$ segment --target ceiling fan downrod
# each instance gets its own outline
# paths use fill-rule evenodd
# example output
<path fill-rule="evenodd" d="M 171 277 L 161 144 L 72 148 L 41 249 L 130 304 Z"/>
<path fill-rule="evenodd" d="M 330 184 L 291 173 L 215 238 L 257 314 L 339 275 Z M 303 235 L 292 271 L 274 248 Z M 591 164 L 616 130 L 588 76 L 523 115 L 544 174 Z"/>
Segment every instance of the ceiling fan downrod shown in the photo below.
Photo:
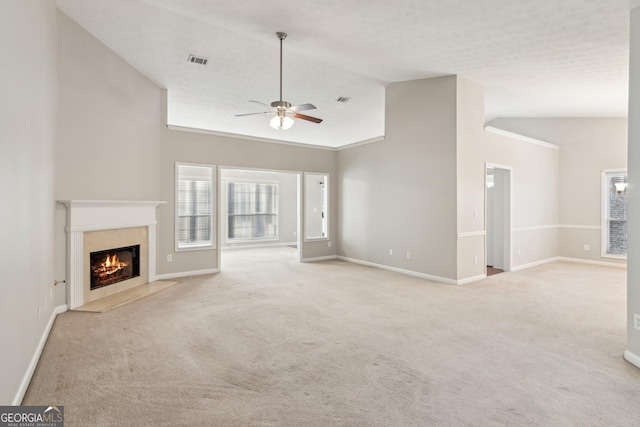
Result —
<path fill-rule="evenodd" d="M 277 36 L 280 41 L 280 101 L 282 104 L 283 98 L 282 94 L 283 76 L 283 40 L 287 37 L 287 33 L 283 32 L 276 32 Z"/>

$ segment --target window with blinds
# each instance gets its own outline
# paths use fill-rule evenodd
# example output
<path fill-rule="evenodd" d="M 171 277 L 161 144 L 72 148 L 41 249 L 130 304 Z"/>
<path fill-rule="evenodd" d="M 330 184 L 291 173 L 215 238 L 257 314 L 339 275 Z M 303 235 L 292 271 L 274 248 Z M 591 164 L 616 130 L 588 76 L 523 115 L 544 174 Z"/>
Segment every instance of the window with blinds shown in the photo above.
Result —
<path fill-rule="evenodd" d="M 177 178 L 176 189 L 176 231 L 177 249 L 193 249 L 210 248 L 214 246 L 214 167 L 206 165 L 176 164 L 176 174 Z"/>
<path fill-rule="evenodd" d="M 626 188 L 627 178 L 627 174 L 626 170 L 619 170 L 615 171 L 605 171 L 603 174 L 603 239 L 603 256 L 625 258 L 627 253 L 627 192 Z"/>
<path fill-rule="evenodd" d="M 228 241 L 241 241 L 278 239 L 278 193 L 279 187 L 277 183 L 228 181 L 227 186 L 228 216 Z"/>

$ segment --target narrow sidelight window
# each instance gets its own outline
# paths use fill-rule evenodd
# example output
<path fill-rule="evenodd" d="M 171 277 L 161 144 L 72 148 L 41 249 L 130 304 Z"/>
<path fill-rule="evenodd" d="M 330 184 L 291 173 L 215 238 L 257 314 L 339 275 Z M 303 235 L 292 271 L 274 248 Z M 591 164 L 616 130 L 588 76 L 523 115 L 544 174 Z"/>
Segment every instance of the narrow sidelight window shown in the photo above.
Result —
<path fill-rule="evenodd" d="M 603 171 L 603 212 L 602 255 L 605 257 L 626 258 L 627 250 L 627 170 Z"/>
<path fill-rule="evenodd" d="M 214 247 L 214 200 L 215 166 L 209 165 L 200 165 L 176 163 L 176 232 L 177 250 L 210 249 Z"/>
<path fill-rule="evenodd" d="M 329 174 L 313 173 L 305 172 L 304 176 L 305 182 L 304 186 L 305 192 L 305 217 L 305 241 L 321 239 L 329 240 Z"/>

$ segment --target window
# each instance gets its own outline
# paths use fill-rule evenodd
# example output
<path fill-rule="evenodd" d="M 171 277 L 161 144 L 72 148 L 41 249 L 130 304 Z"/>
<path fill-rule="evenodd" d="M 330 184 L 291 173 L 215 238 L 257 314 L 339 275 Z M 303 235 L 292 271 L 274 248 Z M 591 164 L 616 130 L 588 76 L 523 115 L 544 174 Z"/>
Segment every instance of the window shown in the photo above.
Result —
<path fill-rule="evenodd" d="M 627 191 L 626 187 L 627 179 L 627 170 L 603 171 L 603 197 L 602 254 L 604 257 L 621 258 L 626 258 L 627 250 Z"/>
<path fill-rule="evenodd" d="M 227 182 L 228 222 L 228 230 L 227 241 L 278 240 L 278 196 L 279 184 L 264 182 L 251 182 L 232 180 Z"/>
<path fill-rule="evenodd" d="M 329 182 L 329 174 L 305 173 L 305 240 L 325 239 L 329 239 L 329 224 L 328 220 L 329 204 L 328 194 Z"/>
<path fill-rule="evenodd" d="M 177 250 L 210 249 L 214 247 L 214 166 L 176 163 L 176 234 Z"/>

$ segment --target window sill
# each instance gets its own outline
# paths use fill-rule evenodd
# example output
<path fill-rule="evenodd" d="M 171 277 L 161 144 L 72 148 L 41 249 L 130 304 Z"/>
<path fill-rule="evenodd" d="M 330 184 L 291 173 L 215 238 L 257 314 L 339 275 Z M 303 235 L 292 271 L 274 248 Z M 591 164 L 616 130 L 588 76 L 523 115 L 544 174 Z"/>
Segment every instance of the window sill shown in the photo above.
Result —
<path fill-rule="evenodd" d="M 318 237 L 316 238 L 305 238 L 304 241 L 306 243 L 311 242 L 324 241 L 328 241 L 331 239 L 328 237 Z"/>
<path fill-rule="evenodd" d="M 212 250 L 216 249 L 215 245 L 209 244 L 205 245 L 197 245 L 182 247 L 176 247 L 175 250 L 177 252 L 199 251 L 202 250 Z"/>
<path fill-rule="evenodd" d="M 627 255 L 605 253 L 604 253 L 600 255 L 604 258 L 614 259 L 623 260 L 627 260 Z"/>
<path fill-rule="evenodd" d="M 267 242 L 277 242 L 280 240 L 278 236 L 274 238 L 268 238 L 246 239 L 226 239 L 225 244 L 233 245 L 252 244 Z"/>

